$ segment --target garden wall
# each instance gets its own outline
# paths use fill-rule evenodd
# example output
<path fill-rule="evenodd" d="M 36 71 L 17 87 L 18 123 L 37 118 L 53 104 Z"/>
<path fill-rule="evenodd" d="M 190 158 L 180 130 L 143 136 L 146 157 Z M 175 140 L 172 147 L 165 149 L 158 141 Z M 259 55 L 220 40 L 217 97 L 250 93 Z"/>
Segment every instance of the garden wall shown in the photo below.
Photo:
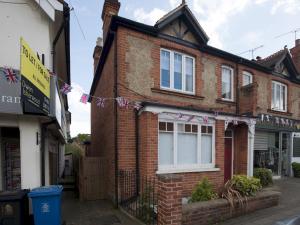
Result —
<path fill-rule="evenodd" d="M 182 225 L 195 225 L 193 224 L 202 225 L 209 225 L 214 224 L 217 222 L 221 222 L 228 219 L 242 215 L 247 213 L 266 208 L 278 205 L 280 194 L 280 192 L 270 191 L 262 191 L 258 192 L 256 196 L 248 198 L 247 204 L 243 206 L 237 203 L 234 209 L 232 209 L 228 201 L 224 199 L 220 199 L 204 202 L 200 202 L 188 204 L 182 206 Z"/>

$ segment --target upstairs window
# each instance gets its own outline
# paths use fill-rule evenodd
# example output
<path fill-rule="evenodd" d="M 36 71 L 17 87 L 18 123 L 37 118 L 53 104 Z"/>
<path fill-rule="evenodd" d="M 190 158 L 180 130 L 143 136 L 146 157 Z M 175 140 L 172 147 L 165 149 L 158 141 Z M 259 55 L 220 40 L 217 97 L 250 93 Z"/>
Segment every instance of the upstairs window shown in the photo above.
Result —
<path fill-rule="evenodd" d="M 246 85 L 252 84 L 252 74 L 246 71 L 244 71 L 243 74 L 243 86 L 248 86 Z"/>
<path fill-rule="evenodd" d="M 272 101 L 271 106 L 272 110 L 280 111 L 285 112 L 287 111 L 287 86 L 284 84 L 274 81 L 272 81 Z"/>
<path fill-rule="evenodd" d="M 194 94 L 195 67 L 194 58 L 184 54 L 168 50 L 162 49 L 161 52 L 160 66 L 161 68 L 161 87 L 164 89 L 168 89 L 176 91 Z"/>
<path fill-rule="evenodd" d="M 233 69 L 227 66 L 222 66 L 222 99 L 225 100 L 229 101 L 233 101 Z"/>

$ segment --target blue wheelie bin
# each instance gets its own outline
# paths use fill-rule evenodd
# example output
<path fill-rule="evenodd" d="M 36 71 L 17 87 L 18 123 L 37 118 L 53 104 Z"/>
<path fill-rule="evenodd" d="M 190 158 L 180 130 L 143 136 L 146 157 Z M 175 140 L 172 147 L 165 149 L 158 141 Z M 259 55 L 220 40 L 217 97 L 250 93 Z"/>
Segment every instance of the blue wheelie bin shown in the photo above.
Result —
<path fill-rule="evenodd" d="M 52 185 L 54 186 L 47 186 L 33 189 L 28 195 L 32 200 L 32 205 L 34 217 L 34 221 L 35 225 L 61 225 L 61 195 L 63 188 L 62 186 L 56 186 Z"/>

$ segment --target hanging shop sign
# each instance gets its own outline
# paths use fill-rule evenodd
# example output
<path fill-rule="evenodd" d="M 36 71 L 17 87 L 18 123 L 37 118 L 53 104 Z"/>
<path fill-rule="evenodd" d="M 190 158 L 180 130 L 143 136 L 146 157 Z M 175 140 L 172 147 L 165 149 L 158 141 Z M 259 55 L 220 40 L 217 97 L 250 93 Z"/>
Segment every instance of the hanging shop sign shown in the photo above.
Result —
<path fill-rule="evenodd" d="M 261 125 L 273 127 L 289 129 L 300 130 L 300 121 L 287 118 L 280 117 L 272 115 L 266 114 L 259 114 L 258 116 L 257 125 Z"/>
<path fill-rule="evenodd" d="M 24 40 L 25 39 L 21 38 L 21 95 L 23 106 L 24 113 L 28 113 L 49 115 L 50 111 L 50 77 L 49 73 L 47 69 L 38 58 L 34 52 Z"/>
<path fill-rule="evenodd" d="M 21 90 L 20 75 L 20 71 L 12 68 L 4 67 L 0 67 L 0 113 L 21 114 L 22 114 L 21 97 Z"/>

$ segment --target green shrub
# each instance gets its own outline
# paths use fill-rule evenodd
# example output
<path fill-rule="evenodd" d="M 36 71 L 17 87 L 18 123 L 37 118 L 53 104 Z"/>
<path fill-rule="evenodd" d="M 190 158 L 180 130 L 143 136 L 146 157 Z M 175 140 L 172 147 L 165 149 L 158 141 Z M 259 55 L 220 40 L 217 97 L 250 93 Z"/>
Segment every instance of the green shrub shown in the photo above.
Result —
<path fill-rule="evenodd" d="M 300 175 L 300 163 L 293 162 L 292 164 L 293 174 L 294 172 L 294 177 L 298 177 L 299 179 Z"/>
<path fill-rule="evenodd" d="M 242 197 L 247 196 L 254 196 L 258 190 L 259 191 L 262 187 L 259 179 L 252 177 L 248 177 L 245 175 L 234 175 L 231 181 L 233 185 L 231 186 L 240 193 Z"/>
<path fill-rule="evenodd" d="M 255 168 L 254 171 L 254 175 L 253 175 L 254 177 L 259 179 L 262 186 L 265 187 L 266 187 L 273 184 L 272 176 L 272 172 L 269 169 L 265 168 Z"/>
<path fill-rule="evenodd" d="M 203 180 L 198 183 L 195 188 L 189 201 L 189 203 L 202 201 L 206 201 L 218 198 L 218 195 L 214 192 L 212 184 L 209 182 L 207 178 L 203 178 Z"/>

